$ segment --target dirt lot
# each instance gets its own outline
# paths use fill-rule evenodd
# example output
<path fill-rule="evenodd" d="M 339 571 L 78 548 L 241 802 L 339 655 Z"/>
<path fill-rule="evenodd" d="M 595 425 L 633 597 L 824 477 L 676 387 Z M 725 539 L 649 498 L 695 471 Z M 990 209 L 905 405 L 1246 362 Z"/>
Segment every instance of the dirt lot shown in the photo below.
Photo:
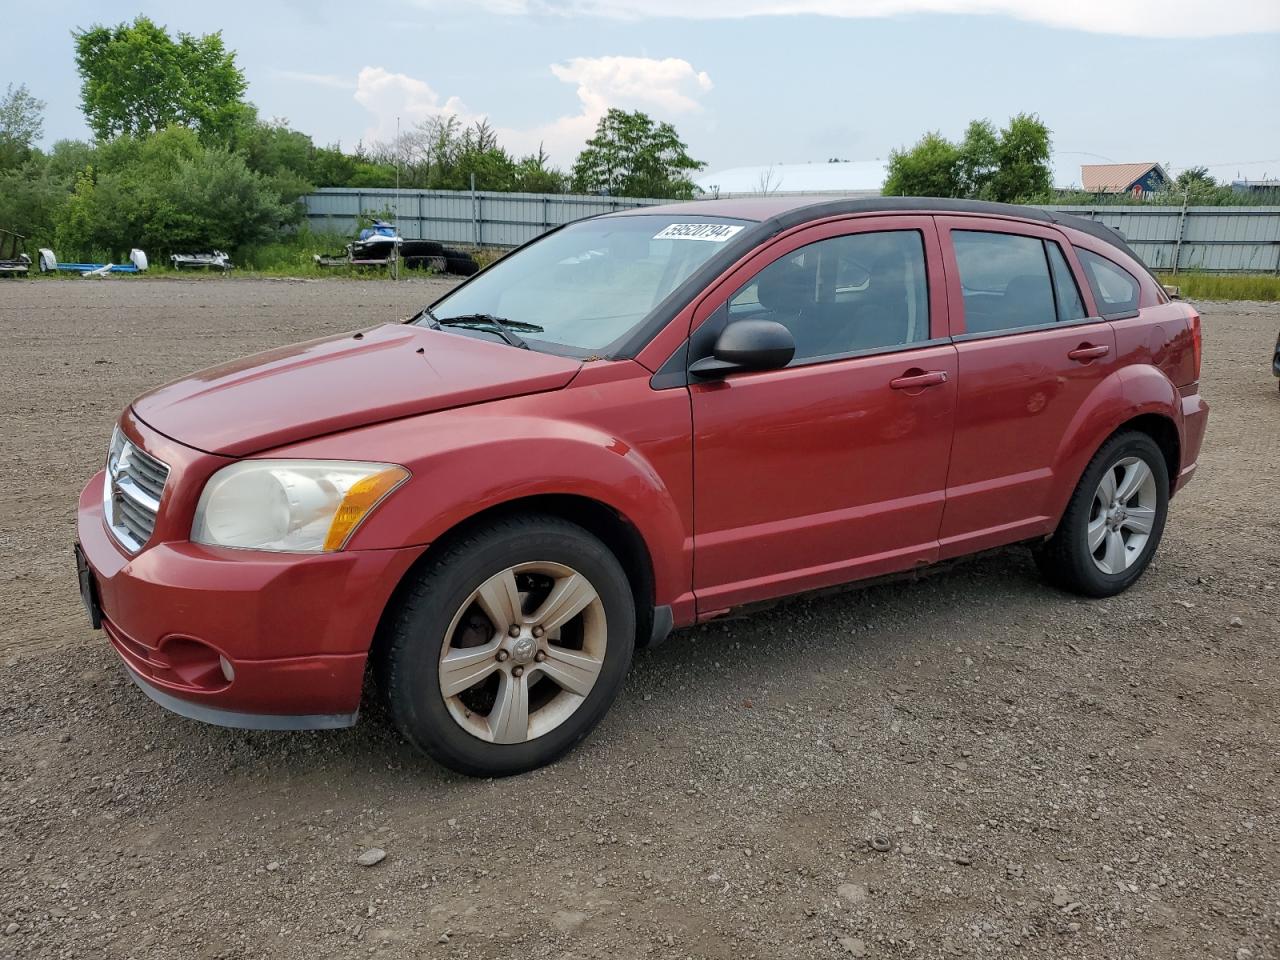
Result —
<path fill-rule="evenodd" d="M 969 563 L 925 580 L 795 603 L 752 618 L 688 631 L 639 656 L 619 704 L 589 743 L 555 767 L 499 783 L 460 779 L 415 756 L 373 715 L 350 731 L 308 734 L 246 733 L 206 727 L 166 714 L 138 692 L 80 610 L 71 564 L 72 515 L 79 484 L 99 466 L 116 412 L 145 387 L 226 357 L 407 313 L 433 292 L 423 283 L 114 280 L 0 283 L 0 412 L 5 418 L 0 577 L 0 956 L 113 958 L 382 957 L 726 958 L 897 957 L 1280 958 L 1280 721 L 1280 399 L 1266 362 L 1280 322 L 1278 306 L 1207 304 L 1204 390 L 1214 408 L 1200 476 L 1176 501 L 1157 564 L 1130 594 L 1090 603 L 1045 588 L 1022 550 Z M 356 858 L 374 846 L 387 858 L 367 869 Z"/>

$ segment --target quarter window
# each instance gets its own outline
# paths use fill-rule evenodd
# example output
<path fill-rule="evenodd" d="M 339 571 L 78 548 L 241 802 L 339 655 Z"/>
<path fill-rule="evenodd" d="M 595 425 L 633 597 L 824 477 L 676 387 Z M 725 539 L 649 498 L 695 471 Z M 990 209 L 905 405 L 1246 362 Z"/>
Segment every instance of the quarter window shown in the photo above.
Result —
<path fill-rule="evenodd" d="M 1086 279 L 1092 290 L 1102 317 L 1111 318 L 1133 313 L 1138 309 L 1140 287 L 1137 281 L 1128 271 L 1106 258 L 1076 246 L 1075 251 L 1084 269 Z"/>
<path fill-rule="evenodd" d="M 796 341 L 794 364 L 856 352 L 897 347 L 929 340 L 928 291 L 923 240 L 919 231 L 903 230 L 852 234 L 819 241 L 796 250 L 765 267 L 729 300 L 730 321 L 749 317 L 775 320 L 788 327 Z"/>
<path fill-rule="evenodd" d="M 1058 319 L 1054 292 L 1043 242 L 1037 238 L 1014 234 L 974 231 L 951 231 L 963 294 L 966 333 L 988 333 L 1053 323 Z"/>

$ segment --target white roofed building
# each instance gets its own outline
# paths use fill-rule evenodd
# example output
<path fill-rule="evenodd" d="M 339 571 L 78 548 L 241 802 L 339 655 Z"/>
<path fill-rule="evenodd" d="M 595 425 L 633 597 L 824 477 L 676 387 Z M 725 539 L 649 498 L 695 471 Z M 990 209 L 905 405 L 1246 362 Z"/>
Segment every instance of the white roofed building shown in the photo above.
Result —
<path fill-rule="evenodd" d="M 773 164 L 723 169 L 701 174 L 693 179 L 705 197 L 728 197 L 797 194 L 844 196 L 879 196 L 886 177 L 887 164 L 879 160 Z"/>

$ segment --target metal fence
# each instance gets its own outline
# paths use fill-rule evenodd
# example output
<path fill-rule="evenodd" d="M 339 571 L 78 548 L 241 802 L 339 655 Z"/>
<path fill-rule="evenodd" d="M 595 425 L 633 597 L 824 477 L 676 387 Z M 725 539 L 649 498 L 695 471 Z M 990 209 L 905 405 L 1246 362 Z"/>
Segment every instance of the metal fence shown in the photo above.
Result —
<path fill-rule="evenodd" d="M 1096 206 L 1062 206 L 1046 208 L 1099 221 L 1119 231 L 1151 269 L 1173 273 L 1189 270 L 1255 273 L 1280 273 L 1280 207 L 1172 206 L 1124 206 L 1100 205 Z"/>
<path fill-rule="evenodd" d="M 303 198 L 311 229 L 353 234 L 361 216 L 385 215 L 396 222 L 402 237 L 429 238 L 452 244 L 506 247 L 519 245 L 558 225 L 587 216 L 666 202 L 661 200 L 570 195 L 349 188 L 323 188 Z M 1118 229 L 1151 268 L 1167 272 L 1198 270 L 1222 272 L 1280 273 L 1280 207 L 1191 207 L 1143 205 L 1126 206 L 1105 204 L 1094 206 L 1054 206 L 1046 208 L 1096 220 Z"/>
<path fill-rule="evenodd" d="M 385 216 L 397 223 L 400 234 L 407 239 L 428 238 L 451 244 L 510 247 L 529 241 L 549 229 L 584 217 L 670 201 L 592 196 L 488 192 L 336 188 L 323 188 L 303 198 L 310 228 L 348 234 L 355 232 L 359 216 Z"/>

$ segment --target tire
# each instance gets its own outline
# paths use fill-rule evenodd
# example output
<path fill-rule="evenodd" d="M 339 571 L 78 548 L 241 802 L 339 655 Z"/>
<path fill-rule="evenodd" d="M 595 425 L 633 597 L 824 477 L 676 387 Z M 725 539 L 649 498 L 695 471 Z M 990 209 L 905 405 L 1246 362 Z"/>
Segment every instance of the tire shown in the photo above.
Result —
<path fill-rule="evenodd" d="M 437 241 L 413 239 L 415 240 L 403 240 L 400 248 L 402 257 L 415 259 L 444 256 L 444 245 Z"/>
<path fill-rule="evenodd" d="M 1127 589 L 1143 575 L 1160 542 L 1167 516 L 1169 493 L 1168 467 L 1161 450 L 1149 435 L 1134 430 L 1115 435 L 1103 445 L 1084 472 L 1053 537 L 1033 549 L 1037 565 L 1048 582 L 1066 591 L 1097 598 L 1113 596 Z M 1106 502 L 1109 490 L 1115 491 L 1110 504 Z"/>
<path fill-rule="evenodd" d="M 445 272 L 461 276 L 471 276 L 479 271 L 479 265 L 474 258 L 466 254 L 459 254 L 458 256 L 445 256 Z"/>
<path fill-rule="evenodd" d="M 620 690 L 634 651 L 636 616 L 630 585 L 618 560 L 603 543 L 575 524 L 548 515 L 503 519 L 476 530 L 451 545 L 403 588 L 391 616 L 386 617 L 374 664 L 376 678 L 392 720 L 408 741 L 441 764 L 467 775 L 490 777 L 521 773 L 556 760 L 589 734 L 608 710 Z M 518 618 L 518 637 L 496 621 Z M 518 722 L 524 702 L 525 727 Z"/>

